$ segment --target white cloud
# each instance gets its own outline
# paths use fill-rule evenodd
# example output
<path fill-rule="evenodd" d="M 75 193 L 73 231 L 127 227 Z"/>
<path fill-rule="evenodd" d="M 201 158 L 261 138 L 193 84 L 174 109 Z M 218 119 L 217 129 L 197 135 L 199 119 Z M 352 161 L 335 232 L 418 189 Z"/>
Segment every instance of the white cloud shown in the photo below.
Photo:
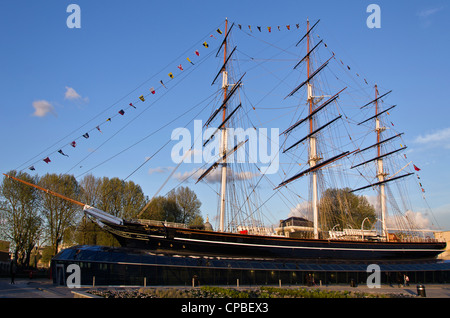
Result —
<path fill-rule="evenodd" d="M 444 9 L 444 7 L 437 7 L 435 8 L 425 9 L 418 12 L 417 16 L 418 15 L 420 23 L 422 27 L 426 28 L 430 27 L 433 21 L 434 17 L 435 14 Z"/>
<path fill-rule="evenodd" d="M 414 142 L 419 144 L 431 146 L 438 146 L 448 148 L 450 148 L 450 128 L 445 128 L 440 130 L 433 133 L 425 134 L 424 136 L 420 135 L 414 140 Z"/>
<path fill-rule="evenodd" d="M 310 202 L 306 201 L 299 203 L 293 208 L 292 207 L 288 216 L 289 217 L 299 217 L 306 218 L 306 219 L 310 218 Z"/>
<path fill-rule="evenodd" d="M 426 9 L 419 12 L 418 15 L 421 18 L 427 18 L 445 8 L 443 7 L 438 7 L 440 8 L 436 8 Z"/>
<path fill-rule="evenodd" d="M 403 220 L 404 224 L 410 224 L 411 228 L 424 229 L 430 229 L 432 224 L 431 223 L 430 219 L 424 214 L 420 212 L 414 212 L 410 210 L 409 210 L 404 213 Z M 397 217 L 392 216 L 388 216 L 387 223 L 387 227 L 389 228 L 393 228 L 397 229 L 400 227 L 398 223 Z"/>
<path fill-rule="evenodd" d="M 81 101 L 87 102 L 89 101 L 88 97 L 84 97 L 84 98 L 79 94 L 71 87 L 66 86 L 65 88 L 66 88 L 65 96 L 64 98 L 68 100 Z"/>
<path fill-rule="evenodd" d="M 35 113 L 34 111 L 33 116 L 42 117 L 46 116 L 49 113 L 51 113 L 56 116 L 56 113 L 52 104 L 45 100 L 43 100 L 33 101 L 32 105 L 35 109 Z"/>
<path fill-rule="evenodd" d="M 159 167 L 155 168 L 150 168 L 148 171 L 148 172 L 150 175 L 156 173 L 165 173 L 173 170 L 175 168 L 173 167 Z"/>

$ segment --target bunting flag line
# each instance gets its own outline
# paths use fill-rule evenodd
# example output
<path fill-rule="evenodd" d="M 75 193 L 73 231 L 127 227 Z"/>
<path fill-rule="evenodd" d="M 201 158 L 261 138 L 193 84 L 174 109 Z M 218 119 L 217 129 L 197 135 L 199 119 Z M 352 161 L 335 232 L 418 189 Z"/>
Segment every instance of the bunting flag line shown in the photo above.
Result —
<path fill-rule="evenodd" d="M 341 60 L 339 60 L 344 67 L 346 67 L 348 71 L 351 71 L 351 69 L 350 65 L 344 64 L 345 63 Z M 290 31 L 294 29 L 295 28 L 291 28 L 291 24 L 285 24 L 286 30 Z M 273 27 L 271 26 L 266 26 L 267 29 L 267 33 L 273 33 L 272 31 Z M 264 33 L 261 26 L 256 26 L 259 32 Z M 300 29 L 300 24 L 296 23 L 295 26 L 296 29 Z M 252 27 L 251 25 L 247 25 L 250 32 L 252 32 Z M 237 24 L 240 30 L 242 30 L 242 24 Z M 369 84 L 365 78 L 364 77 L 364 81 L 366 85 L 370 85 Z M 279 26 L 277 26 L 278 30 L 281 31 L 281 27 Z M 327 45 L 324 41 L 324 45 L 327 49 L 328 47 Z M 356 73 L 355 73 L 357 77 L 360 77 L 360 74 Z M 321 36 L 317 35 L 318 38 L 321 38 L 319 37 Z M 333 53 L 332 51 L 333 55 L 335 55 L 334 51 Z"/>
<path fill-rule="evenodd" d="M 218 28 L 215 30 L 217 33 L 212 34 L 207 38 L 211 39 L 212 38 L 216 40 L 221 36 L 217 35 L 223 35 L 222 29 Z M 203 40 L 203 42 L 199 41 L 198 46 L 201 43 L 204 48 L 209 48 L 210 44 L 215 40 L 208 40 L 208 42 Z M 195 65 L 194 60 L 191 55 L 185 58 L 189 63 L 189 65 Z M 178 71 L 184 71 L 185 69 L 182 64 L 178 63 L 176 64 Z M 169 72 L 168 75 L 171 79 L 175 79 L 177 73 L 173 72 Z M 117 113 L 123 116 L 128 108 L 122 108 Z M 139 98 L 140 101 L 145 102 L 148 95 L 140 95 Z M 75 148 L 77 145 L 76 139 L 69 143 L 71 147 Z M 194 58 L 195 57 L 199 57 L 200 53 L 199 49 L 195 50 L 194 48 L 193 54 L 195 54 Z M 157 92 L 153 86 L 149 89 L 152 96 Z M 69 157 L 66 153 L 63 152 L 63 149 L 59 149 L 58 151 L 61 155 Z M 85 139 L 90 138 L 89 131 L 82 135 Z M 103 133 L 101 129 L 101 124 L 94 127 L 101 133 Z M 137 107 L 131 101 L 128 106 L 136 109 Z M 28 170 L 35 171 L 35 165 L 33 165 L 28 167 Z M 46 157 L 43 161 L 47 163 L 47 164 L 51 162 L 50 158 Z M 162 87 L 167 88 L 163 80 L 159 80 Z M 112 116 L 108 118 L 107 117 L 106 122 L 112 122 Z M 216 36 L 213 35 L 216 34 Z"/>
<path fill-rule="evenodd" d="M 289 24 L 288 24 L 286 25 L 285 26 L 288 31 L 292 30 L 291 29 L 291 25 Z M 268 33 L 271 33 L 272 29 L 272 26 L 267 26 Z M 260 26 L 256 26 L 260 33 L 261 31 L 262 33 L 262 27 Z M 252 26 L 250 25 L 248 25 L 248 28 L 251 33 L 252 31 Z M 242 30 L 242 24 L 237 24 L 239 29 Z M 295 23 L 296 29 L 299 29 L 300 27 L 300 25 Z M 279 31 L 281 31 L 282 30 L 280 25 L 276 26 Z"/>

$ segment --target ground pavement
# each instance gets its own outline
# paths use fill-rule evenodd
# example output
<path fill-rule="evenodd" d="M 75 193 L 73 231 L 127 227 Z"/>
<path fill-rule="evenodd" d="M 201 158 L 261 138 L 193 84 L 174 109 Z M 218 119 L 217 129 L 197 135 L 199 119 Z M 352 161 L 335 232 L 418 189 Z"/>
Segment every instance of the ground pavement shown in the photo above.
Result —
<path fill-rule="evenodd" d="M 73 289 L 63 286 L 54 285 L 52 280 L 39 278 L 35 279 L 30 279 L 20 278 L 15 280 L 15 284 L 10 284 L 10 278 L 0 278 L 0 298 L 74 298 L 73 291 L 83 291 L 90 288 L 86 287 L 77 289 Z M 309 288 L 317 288 L 323 290 L 344 290 L 370 293 L 401 294 L 413 296 L 417 296 L 417 289 L 416 285 L 405 286 L 389 285 L 381 285 L 381 288 L 369 288 L 365 285 L 360 285 L 353 287 L 342 285 L 329 285 L 327 286 L 315 286 Z M 436 284 L 434 285 L 425 285 L 426 298 L 450 298 L 450 284 Z M 159 286 L 151 286 L 154 287 L 161 287 Z"/>

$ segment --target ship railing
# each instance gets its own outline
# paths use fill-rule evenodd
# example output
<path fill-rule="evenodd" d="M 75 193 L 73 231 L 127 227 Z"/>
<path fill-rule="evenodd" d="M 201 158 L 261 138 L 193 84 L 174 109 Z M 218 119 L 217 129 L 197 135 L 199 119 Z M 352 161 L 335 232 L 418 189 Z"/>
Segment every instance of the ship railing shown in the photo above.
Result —
<path fill-rule="evenodd" d="M 365 234 L 364 236 L 355 234 L 345 234 L 340 231 L 329 231 L 329 239 L 335 240 L 358 241 L 388 241 L 385 236 L 375 235 L 369 235 Z M 389 241 L 402 242 L 421 242 L 430 243 L 445 242 L 445 240 L 439 238 L 423 237 L 413 236 L 415 237 L 400 237 L 390 238 Z"/>
<path fill-rule="evenodd" d="M 138 219 L 138 222 L 142 224 L 148 225 L 159 226 L 163 226 L 179 228 L 187 228 L 187 225 L 182 223 L 171 222 L 154 220 L 142 219 Z"/>

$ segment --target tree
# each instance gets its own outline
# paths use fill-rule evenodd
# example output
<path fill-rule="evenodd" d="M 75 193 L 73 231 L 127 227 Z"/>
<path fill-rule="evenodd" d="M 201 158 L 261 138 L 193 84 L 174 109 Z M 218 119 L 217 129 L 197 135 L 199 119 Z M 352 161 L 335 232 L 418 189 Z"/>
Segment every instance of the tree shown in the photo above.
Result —
<path fill-rule="evenodd" d="M 181 223 L 181 217 L 180 217 L 182 213 L 175 200 L 161 196 L 153 198 L 145 210 L 141 217 L 141 218 L 146 219 L 171 222 Z"/>
<path fill-rule="evenodd" d="M 351 190 L 347 188 L 341 189 L 335 189 L 331 188 L 326 190 L 323 194 L 319 204 L 320 218 L 320 222 L 323 230 L 332 228 L 337 224 L 341 229 L 349 227 L 354 228 L 361 228 L 364 219 L 368 217 L 369 221 L 364 223 L 364 228 L 367 229 L 376 221 L 376 216 L 374 207 L 369 203 L 366 197 L 362 196 L 358 196 L 350 192 Z"/>
<path fill-rule="evenodd" d="M 200 212 L 201 203 L 198 199 L 194 191 L 191 190 L 187 187 L 181 187 L 171 190 L 168 195 L 168 198 L 174 200 L 177 204 L 181 212 L 180 223 L 190 224 L 200 215 L 201 211 Z"/>
<path fill-rule="evenodd" d="M 146 204 L 146 199 L 140 186 L 131 181 L 126 182 L 117 178 L 111 178 L 103 177 L 100 182 L 99 193 L 98 208 L 115 216 L 123 218 L 128 218 L 130 219 L 136 217 L 137 215 Z"/>
<path fill-rule="evenodd" d="M 79 207 L 68 201 L 41 191 L 42 213 L 46 222 L 46 237 L 53 249 L 54 255 L 58 252 L 59 246 L 68 233 L 69 229 L 74 226 L 79 215 Z M 80 194 L 80 189 L 77 181 L 73 175 L 66 175 L 47 174 L 40 178 L 39 183 L 41 187 L 51 190 L 73 199 L 77 199 Z"/>
<path fill-rule="evenodd" d="M 140 186 L 131 181 L 126 182 L 118 178 L 97 178 L 92 175 L 86 175 L 80 182 L 81 200 L 82 202 L 116 216 L 127 219 L 135 218 L 139 212 L 145 205 L 147 200 Z M 80 244 L 105 245 L 110 246 L 119 246 L 118 241 L 109 233 L 100 228 L 98 224 L 88 221 L 84 215 L 78 225 L 77 240 Z"/>
<path fill-rule="evenodd" d="M 1 214 L 0 219 L 2 238 L 11 241 L 14 248 L 14 257 L 17 261 L 18 265 L 28 267 L 29 265 L 31 253 L 38 241 L 42 231 L 42 224 L 39 212 L 39 196 L 36 189 L 9 178 L 5 177 L 0 187 L 0 194 L 4 201 L 1 203 Z M 26 173 L 11 171 L 7 174 L 31 183 L 36 183 L 39 178 L 33 177 Z"/>

